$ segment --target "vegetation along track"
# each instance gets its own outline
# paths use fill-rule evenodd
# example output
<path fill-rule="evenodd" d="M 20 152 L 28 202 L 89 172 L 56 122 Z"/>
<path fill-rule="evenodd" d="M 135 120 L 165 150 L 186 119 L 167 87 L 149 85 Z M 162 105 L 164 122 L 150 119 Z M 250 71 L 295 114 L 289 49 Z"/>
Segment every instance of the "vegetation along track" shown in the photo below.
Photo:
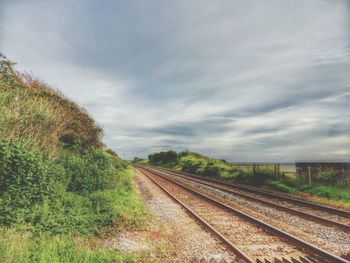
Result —
<path fill-rule="evenodd" d="M 174 171 L 167 169 L 155 168 L 185 179 L 218 189 L 225 192 L 243 197 L 252 201 L 261 203 L 268 206 L 293 214 L 318 223 L 332 227 L 336 227 L 350 234 L 350 212 L 301 200 L 291 197 L 270 192 L 260 190 L 247 186 L 239 184 L 219 182 L 219 181 L 207 178 L 201 178 L 198 176 L 186 173 Z M 155 169 L 153 166 L 151 169 Z"/>
<path fill-rule="evenodd" d="M 239 211 L 221 202 L 214 195 L 204 194 L 198 191 L 192 186 L 183 183 L 165 176 L 158 172 L 142 166 L 135 166 L 144 174 L 159 186 L 169 195 L 183 206 L 198 220 L 207 228 L 215 234 L 246 262 L 329 262 L 348 262 L 348 261 L 319 248 L 261 221 L 249 215 Z"/>

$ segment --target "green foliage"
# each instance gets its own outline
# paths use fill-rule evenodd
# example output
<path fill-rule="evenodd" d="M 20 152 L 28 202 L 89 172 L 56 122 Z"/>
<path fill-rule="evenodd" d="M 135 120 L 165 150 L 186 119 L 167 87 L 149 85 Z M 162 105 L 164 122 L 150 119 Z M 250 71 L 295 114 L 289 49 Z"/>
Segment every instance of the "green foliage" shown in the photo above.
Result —
<path fill-rule="evenodd" d="M 179 162 L 182 172 L 183 171 L 191 173 L 195 173 L 202 174 L 204 171 L 206 164 L 207 163 L 203 160 L 199 159 L 195 159 L 192 157 L 186 156 L 188 157 L 182 157 Z"/>
<path fill-rule="evenodd" d="M 326 169 L 319 172 L 313 178 L 313 180 L 321 184 L 330 185 L 335 185 L 337 182 L 342 180 L 346 175 L 342 171 L 329 168 L 330 169 Z"/>
<path fill-rule="evenodd" d="M 0 53 L 0 76 L 2 76 L 0 79 L 0 89 L 2 86 L 14 84 L 13 83 L 16 75 L 13 69 L 14 63 L 7 59 L 4 55 Z"/>
<path fill-rule="evenodd" d="M 169 163 L 176 162 L 177 158 L 177 153 L 174 151 L 168 151 L 166 152 L 162 152 L 151 154 L 148 156 L 149 162 L 153 164 L 160 163 L 166 164 Z"/>
<path fill-rule="evenodd" d="M 304 185 L 300 187 L 300 191 L 306 192 L 313 195 L 330 199 L 341 200 L 346 202 L 350 202 L 350 194 L 349 190 L 345 189 L 341 189 L 337 187 L 330 186 L 314 185 Z"/>
<path fill-rule="evenodd" d="M 111 155 L 105 151 L 101 149 L 92 150 L 84 151 L 77 153 L 71 153 L 66 155 L 62 161 L 67 173 L 71 175 L 71 179 L 67 190 L 77 192 L 82 191 L 94 191 L 111 188 L 116 184 L 116 180 L 119 179 L 115 176 L 117 168 L 125 168 L 123 167 L 118 167 L 116 163 L 111 161 L 112 159 Z"/>
<path fill-rule="evenodd" d="M 147 160 L 138 157 L 134 157 L 134 160 L 133 158 L 132 163 L 140 163 L 145 161 Z"/>
<path fill-rule="evenodd" d="M 60 234 L 71 234 L 82 235 L 100 234 L 102 229 L 111 228 L 117 231 L 124 227 L 139 227 L 143 223 L 142 219 L 146 214 L 144 207 L 135 195 L 132 184 L 133 172 L 127 168 L 127 164 L 114 156 L 101 149 L 87 150 L 77 147 L 73 150 L 65 150 L 57 159 L 53 160 L 47 154 L 32 147 L 30 141 L 22 140 L 0 140 L 0 224 L 10 226 L 25 230 L 29 230 L 36 235 L 45 232 L 55 235 Z"/>
<path fill-rule="evenodd" d="M 210 162 L 205 166 L 205 170 L 204 168 L 203 174 L 207 176 L 211 176 L 216 177 L 220 175 L 220 167 L 211 162 Z"/>
<path fill-rule="evenodd" d="M 253 170 L 249 178 L 248 182 L 252 184 L 259 185 L 265 184 L 268 179 L 273 179 L 274 177 L 274 171 L 268 168 L 264 167 L 254 167 L 253 165 Z"/>
<path fill-rule="evenodd" d="M 22 140 L 10 141 L 0 140 L 0 223 L 7 225 L 17 223 L 21 220 L 27 221 L 28 217 L 27 210 L 36 205 L 41 205 L 46 199 L 52 195 L 52 178 L 54 174 L 53 167 L 47 159 L 41 154 L 35 151 L 30 148 L 30 142 Z"/>
<path fill-rule="evenodd" d="M 106 152 L 111 155 L 117 158 L 119 158 L 119 155 L 114 151 L 110 149 L 107 149 Z"/>
<path fill-rule="evenodd" d="M 148 215 L 142 203 L 138 198 L 133 188 L 133 171 L 126 162 L 121 160 L 114 151 L 105 149 L 101 141 L 102 130 L 89 115 L 86 111 L 47 85 L 29 76 L 16 72 L 13 68 L 13 63 L 0 54 L 0 224 L 10 230 L 3 230 L 0 226 L 0 262 L 115 262 L 132 260 L 119 253 L 89 246 L 81 246 L 75 242 L 77 236 L 88 236 L 91 241 L 94 235 L 112 234 L 126 228 L 130 229 L 139 228 L 147 219 Z"/>
<path fill-rule="evenodd" d="M 277 181 L 269 179 L 266 181 L 266 185 L 270 186 L 271 187 L 276 190 L 287 193 L 293 193 L 297 192 L 297 189 L 287 185 L 284 183 L 280 181 Z"/>

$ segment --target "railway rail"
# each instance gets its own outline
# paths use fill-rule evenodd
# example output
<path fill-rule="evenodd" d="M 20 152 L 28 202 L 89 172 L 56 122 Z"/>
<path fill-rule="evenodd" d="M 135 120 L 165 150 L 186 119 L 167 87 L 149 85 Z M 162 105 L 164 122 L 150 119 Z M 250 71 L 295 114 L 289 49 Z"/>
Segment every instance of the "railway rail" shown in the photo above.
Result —
<path fill-rule="evenodd" d="M 281 263 L 308 263 L 313 262 L 318 263 L 323 262 L 327 263 L 348 262 L 347 260 L 337 256 L 274 227 L 221 202 L 216 196 L 197 191 L 194 187 L 174 179 L 168 177 L 158 171 L 145 167 L 136 165 L 135 167 L 145 175 L 182 206 L 206 228 L 216 235 L 223 242 L 244 262 L 268 263 L 270 262 Z"/>
<path fill-rule="evenodd" d="M 212 180 L 200 178 L 198 176 L 190 175 L 184 173 L 176 172 L 166 169 L 162 169 L 151 167 L 149 169 L 157 169 L 185 179 L 218 189 L 225 192 L 246 198 L 246 199 L 266 205 L 301 217 L 324 225 L 332 227 L 336 227 L 346 232 L 350 233 L 350 225 L 346 223 L 350 221 L 350 212 L 345 211 L 337 209 L 333 210 L 330 214 L 328 209 L 325 211 L 321 211 L 322 214 L 329 213 L 328 218 L 323 217 L 315 214 L 314 210 L 323 210 L 325 206 L 313 204 L 313 202 L 310 210 L 309 203 L 311 202 L 302 203 L 302 207 L 299 202 L 296 208 L 289 207 L 285 204 L 286 200 L 291 201 L 288 199 L 284 199 L 290 197 L 284 197 L 273 193 L 272 192 L 273 196 L 269 195 L 269 198 L 261 198 L 261 190 L 257 190 L 249 187 L 249 191 L 235 190 L 235 184 L 224 183 L 216 180 Z M 279 203 L 272 199 L 282 200 L 283 204 Z M 309 211 L 307 213 L 303 207 L 309 207 Z M 294 203 L 295 198 L 292 198 L 292 203 Z M 342 220 L 341 223 L 335 219 Z M 339 214 L 338 211 L 342 211 Z"/>

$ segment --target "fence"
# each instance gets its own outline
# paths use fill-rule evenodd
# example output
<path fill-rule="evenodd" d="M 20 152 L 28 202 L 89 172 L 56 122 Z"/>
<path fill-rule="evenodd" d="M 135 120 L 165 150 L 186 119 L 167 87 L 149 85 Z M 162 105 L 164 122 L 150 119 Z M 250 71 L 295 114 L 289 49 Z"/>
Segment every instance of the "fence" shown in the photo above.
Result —
<path fill-rule="evenodd" d="M 229 163 L 231 166 L 245 169 L 249 170 L 254 168 L 256 170 L 263 169 L 272 170 L 276 170 L 277 173 L 280 174 L 284 172 L 289 172 L 294 173 L 296 172 L 296 168 L 295 163 L 244 163 L 240 162 L 242 163 Z"/>
<path fill-rule="evenodd" d="M 336 182 L 337 181 L 343 180 L 344 182 L 350 179 L 350 162 L 296 162 L 296 172 L 301 176 L 308 179 L 307 180 L 310 185 L 314 181 L 323 180 L 327 180 Z"/>

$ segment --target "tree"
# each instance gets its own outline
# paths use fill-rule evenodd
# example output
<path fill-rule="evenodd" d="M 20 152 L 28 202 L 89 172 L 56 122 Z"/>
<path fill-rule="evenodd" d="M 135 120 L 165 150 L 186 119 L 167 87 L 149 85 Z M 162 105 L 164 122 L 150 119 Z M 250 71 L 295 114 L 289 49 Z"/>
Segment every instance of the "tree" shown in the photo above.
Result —
<path fill-rule="evenodd" d="M 178 154 L 174 151 L 169 151 L 165 152 L 162 152 L 150 154 L 148 157 L 150 163 L 167 163 L 176 162 L 178 157 Z"/>

